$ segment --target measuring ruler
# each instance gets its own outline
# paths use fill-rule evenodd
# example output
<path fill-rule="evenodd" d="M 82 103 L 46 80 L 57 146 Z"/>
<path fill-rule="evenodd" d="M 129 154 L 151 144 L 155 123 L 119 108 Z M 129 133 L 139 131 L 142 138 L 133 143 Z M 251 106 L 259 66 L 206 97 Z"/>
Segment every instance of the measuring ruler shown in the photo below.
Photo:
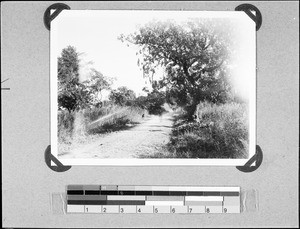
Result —
<path fill-rule="evenodd" d="M 135 213 L 139 214 L 148 213 L 156 214 L 165 213 L 174 214 L 178 213 L 189 214 L 214 213 L 240 213 L 240 187 L 211 187 L 189 186 L 138 186 L 104 185 L 67 185 L 67 213 L 98 213 L 102 214 L 115 213 Z"/>

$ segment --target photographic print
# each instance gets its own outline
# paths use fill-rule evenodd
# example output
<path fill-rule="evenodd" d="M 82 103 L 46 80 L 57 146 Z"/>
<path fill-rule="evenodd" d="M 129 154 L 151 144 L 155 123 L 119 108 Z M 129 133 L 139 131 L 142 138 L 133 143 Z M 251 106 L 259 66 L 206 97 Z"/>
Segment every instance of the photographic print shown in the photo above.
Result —
<path fill-rule="evenodd" d="M 244 165 L 255 152 L 256 61 L 255 24 L 244 12 L 234 11 L 196 11 L 122 10 L 63 10 L 51 23 L 50 43 L 51 99 L 51 152 L 65 165 L 225 165 Z"/>

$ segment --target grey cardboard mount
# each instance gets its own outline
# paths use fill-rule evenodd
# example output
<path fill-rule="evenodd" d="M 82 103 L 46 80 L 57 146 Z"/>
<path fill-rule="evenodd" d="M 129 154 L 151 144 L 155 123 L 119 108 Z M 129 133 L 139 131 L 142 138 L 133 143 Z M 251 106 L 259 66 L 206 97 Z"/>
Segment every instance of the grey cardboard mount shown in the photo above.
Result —
<path fill-rule="evenodd" d="M 63 173 L 58 173 L 48 168 L 42 153 L 50 143 L 49 64 L 50 51 L 49 32 L 45 27 L 42 19 L 46 8 L 55 2 L 1 2 L 1 82 L 8 78 L 1 86 L 11 90 L 1 90 L 2 134 L 2 227 L 50 227 L 54 228 L 69 227 L 242 227 L 299 227 L 298 208 L 298 187 L 299 156 L 298 152 L 299 120 L 299 2 L 246 2 L 257 7 L 263 16 L 263 22 L 257 36 L 257 144 L 264 150 L 264 161 L 254 173 L 244 173 L 230 167 L 121 167 L 75 166 Z M 223 214 L 207 215 L 138 215 L 134 214 L 126 215 L 79 215 L 53 214 L 51 208 L 51 194 L 63 192 L 67 184 L 187 185 L 216 186 L 239 186 L 245 190 L 254 189 L 259 191 L 259 211 L 230 215 Z M 72 10 L 133 9 L 231 11 L 245 2 L 174 1 L 160 2 L 98 2 L 71 1 L 65 2 Z"/>

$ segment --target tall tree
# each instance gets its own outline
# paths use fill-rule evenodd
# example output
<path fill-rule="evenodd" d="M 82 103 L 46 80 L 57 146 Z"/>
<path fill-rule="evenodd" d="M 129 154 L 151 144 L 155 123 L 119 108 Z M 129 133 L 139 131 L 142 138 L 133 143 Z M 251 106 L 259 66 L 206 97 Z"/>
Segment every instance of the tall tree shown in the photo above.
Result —
<path fill-rule="evenodd" d="M 162 66 L 165 70 L 165 75 L 156 85 L 167 88 L 167 98 L 172 98 L 179 105 L 186 105 L 193 111 L 198 103 L 205 100 L 217 103 L 225 102 L 230 96 L 230 85 L 227 79 L 228 72 L 226 68 L 226 64 L 229 58 L 231 44 L 230 35 L 230 27 L 226 30 L 222 29 L 222 21 L 215 19 L 211 21 L 200 19 L 192 19 L 188 21 L 180 23 L 172 21 L 161 22 L 157 20 L 144 25 L 136 32 L 127 36 L 121 35 L 120 39 L 131 43 L 139 47 L 139 59 L 138 63 L 141 67 L 146 77 L 153 81 L 153 75 L 157 67 Z"/>
<path fill-rule="evenodd" d="M 77 52 L 75 47 L 69 46 L 62 50 L 61 56 L 58 59 L 58 104 L 60 108 L 65 108 L 71 111 L 76 110 L 87 107 L 91 105 L 98 105 L 101 101 L 100 95 L 102 90 L 109 89 L 112 82 L 112 78 L 106 77 L 100 72 L 92 68 L 90 70 L 88 79 L 82 82 L 79 81 L 79 72 L 80 64 L 79 53 Z"/>
<path fill-rule="evenodd" d="M 74 47 L 70 46 L 63 49 L 59 58 L 58 56 L 58 103 L 59 107 L 62 107 L 67 109 L 70 111 L 77 109 L 83 103 L 87 102 L 88 98 L 88 92 L 84 86 L 79 81 L 79 54 Z"/>

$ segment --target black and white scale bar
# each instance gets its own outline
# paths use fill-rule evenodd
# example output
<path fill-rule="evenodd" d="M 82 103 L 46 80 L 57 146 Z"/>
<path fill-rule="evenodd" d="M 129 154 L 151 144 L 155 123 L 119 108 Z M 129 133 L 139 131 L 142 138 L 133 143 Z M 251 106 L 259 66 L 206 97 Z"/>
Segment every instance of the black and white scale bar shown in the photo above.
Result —
<path fill-rule="evenodd" d="M 226 187 L 226 191 L 214 191 L 214 189 L 219 189 L 215 187 L 212 187 L 212 190 L 205 188 L 198 187 L 199 190 L 196 191 L 197 187 L 187 187 L 187 191 L 180 190 L 176 190 L 176 187 L 168 187 L 150 186 L 146 187 L 141 185 L 140 187 L 147 190 L 139 190 L 139 186 L 125 186 L 120 186 L 120 190 L 118 186 L 94 186 L 88 185 L 90 186 L 79 185 L 81 186 L 69 185 L 67 191 L 67 195 L 144 195 L 151 196 L 149 195 L 162 196 L 239 196 L 239 190 L 229 191 L 228 187 Z M 184 187 L 178 187 L 181 189 Z M 200 191 L 201 189 L 206 191 Z M 125 191 L 123 189 L 126 187 Z"/>
<path fill-rule="evenodd" d="M 202 187 L 180 186 L 134 186 L 100 185 L 69 185 L 67 188 L 67 212 L 70 213 L 153 213 L 234 213 L 240 213 L 240 187 Z"/>
<path fill-rule="evenodd" d="M 103 190 L 105 191 L 97 190 L 84 190 L 86 191 L 80 190 L 82 191 L 76 190 L 68 190 L 67 193 L 69 195 L 142 195 L 167 196 L 239 196 L 239 192 L 199 192 L 193 191 L 189 192 L 189 191 L 185 192 L 179 191 L 181 192 L 171 191 L 173 192 L 167 191 L 123 191 Z"/>

